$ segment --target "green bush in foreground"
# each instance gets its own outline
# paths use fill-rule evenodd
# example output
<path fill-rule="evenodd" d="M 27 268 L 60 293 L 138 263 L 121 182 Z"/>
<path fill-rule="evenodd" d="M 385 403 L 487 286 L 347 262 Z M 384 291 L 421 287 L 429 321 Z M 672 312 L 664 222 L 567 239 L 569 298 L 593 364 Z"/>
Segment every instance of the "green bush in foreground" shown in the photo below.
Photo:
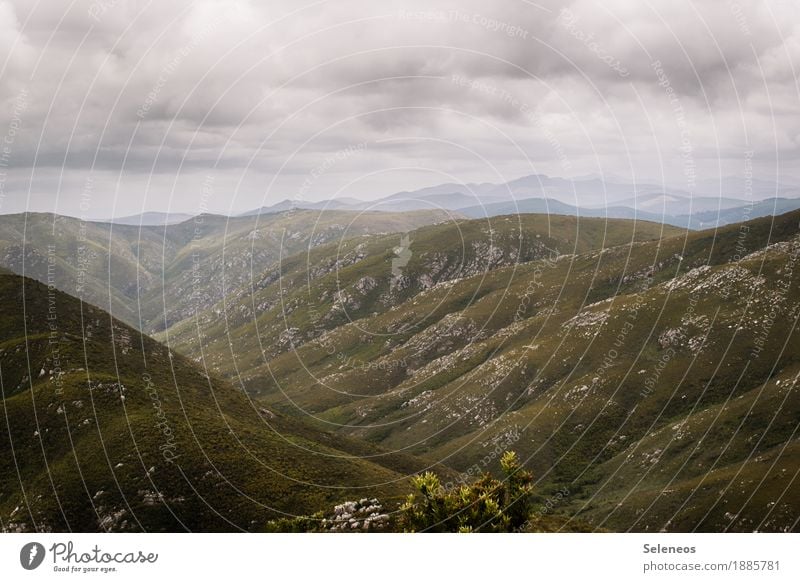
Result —
<path fill-rule="evenodd" d="M 508 451 L 501 457 L 501 465 L 504 478 L 499 480 L 486 473 L 473 483 L 450 491 L 441 487 L 438 477 L 429 472 L 414 478 L 412 482 L 418 493 L 411 494 L 400 508 L 399 529 L 410 532 L 507 532 L 520 531 L 526 524 L 530 514 L 532 494 L 532 475 L 521 467 L 516 453 Z"/>

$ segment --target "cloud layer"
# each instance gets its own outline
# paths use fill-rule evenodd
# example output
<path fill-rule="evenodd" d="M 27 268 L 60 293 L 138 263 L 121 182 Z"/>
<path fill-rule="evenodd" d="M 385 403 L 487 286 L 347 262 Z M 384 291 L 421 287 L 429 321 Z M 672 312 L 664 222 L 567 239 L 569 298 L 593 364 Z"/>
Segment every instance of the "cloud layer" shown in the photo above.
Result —
<path fill-rule="evenodd" d="M 43 210 L 98 217 L 152 210 L 238 212 L 286 198 L 373 197 L 446 181 L 504 181 L 532 173 L 568 176 L 603 173 L 660 182 L 691 191 L 697 178 L 739 173 L 749 151 L 759 178 L 798 182 L 800 9 L 795 1 L 677 1 L 666 3 L 617 1 L 537 2 L 418 1 L 334 2 L 177 0 L 172 2 L 105 0 L 37 3 L 4 0 L 0 2 L 1 99 L 0 212 Z M 214 184 L 211 197 L 199 194 L 209 184 Z"/>

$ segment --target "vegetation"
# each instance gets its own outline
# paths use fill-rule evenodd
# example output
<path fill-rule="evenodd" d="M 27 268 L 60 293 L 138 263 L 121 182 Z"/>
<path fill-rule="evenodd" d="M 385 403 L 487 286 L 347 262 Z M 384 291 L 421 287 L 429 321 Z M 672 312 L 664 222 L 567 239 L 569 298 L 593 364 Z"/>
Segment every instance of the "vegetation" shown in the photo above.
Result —
<path fill-rule="evenodd" d="M 442 533 L 465 533 L 565 531 L 590 531 L 590 527 L 582 521 L 565 519 L 563 515 L 548 515 L 547 505 L 536 506 L 531 474 L 522 467 L 515 451 L 506 451 L 501 458 L 502 477 L 498 479 L 485 472 L 473 481 L 449 488 L 442 485 L 439 477 L 433 472 L 427 471 L 412 478 L 411 482 L 415 491 L 391 514 L 384 513 L 377 500 L 344 503 L 336 506 L 329 517 L 320 512 L 313 515 L 273 520 L 268 523 L 266 531 L 287 533 L 380 531 Z"/>
<path fill-rule="evenodd" d="M 462 252 L 445 224 L 411 234 L 413 255 L 406 267 L 408 288 L 392 291 L 389 263 L 379 238 L 346 242 L 341 257 L 363 245 L 352 264 L 337 264 L 330 249 L 322 246 L 300 260 L 288 259 L 275 287 L 255 287 L 253 304 L 286 288 L 283 301 L 265 307 L 257 316 L 236 317 L 251 296 L 226 304 L 225 321 L 200 315 L 195 330 L 180 325 L 168 335 L 186 353 L 202 352 L 224 374 L 233 367 L 252 396 L 271 408 L 291 414 L 299 408 L 321 428 L 432 459 L 447 459 L 447 465 L 461 472 L 475 466 L 498 473 L 498 456 L 484 463 L 485 452 L 503 442 L 519 451 L 546 490 L 568 490 L 558 508 L 600 528 L 623 530 L 775 531 L 796 525 L 800 483 L 791 480 L 798 394 L 795 388 L 800 340 L 792 325 L 800 310 L 800 270 L 788 268 L 797 258 L 798 212 L 730 227 L 624 244 L 622 225 L 608 224 L 617 245 L 604 249 L 603 234 L 584 221 L 553 223 L 548 240 L 565 239 L 578 228 L 580 243 L 555 243 L 559 256 L 529 254 L 523 262 L 490 259 L 510 250 L 517 221 L 493 220 L 492 246 Z M 523 217 L 528 242 L 542 241 L 541 222 Z M 757 471 L 756 458 L 771 463 L 767 479 L 748 482 Z M 364 276 L 379 282 L 367 292 L 358 291 Z M 331 289 L 351 299 L 335 307 Z M 782 316 L 769 315 L 777 305 Z"/>
<path fill-rule="evenodd" d="M 137 226 L 92 222 L 54 214 L 28 213 L 0 216 L 0 267 L 54 285 L 61 290 L 108 311 L 116 318 L 147 333 L 160 331 L 211 307 L 228 294 L 252 283 L 254 277 L 271 268 L 283 257 L 338 240 L 372 233 L 403 232 L 449 218 L 447 213 L 435 211 L 400 213 L 367 212 L 355 214 L 331 210 L 291 210 L 264 215 L 237 217 L 201 215 L 181 223 L 164 226 Z"/>
<path fill-rule="evenodd" d="M 406 235 L 363 234 L 287 256 L 276 268 L 265 267 L 157 336 L 169 349 L 91 307 L 58 294 L 59 362 L 55 363 L 47 321 L 49 290 L 9 275 L 3 277 L 0 346 L 5 414 L 0 426 L 0 516 L 4 529 L 64 528 L 67 521 L 78 529 L 267 529 L 284 531 L 521 530 L 526 531 L 786 531 L 798 528 L 800 483 L 795 477 L 800 451 L 796 432 L 800 373 L 800 268 L 800 211 L 709 231 L 684 233 L 648 223 L 526 216 L 425 226 Z M 165 464 L 142 371 L 145 363 L 182 451 L 181 464 Z M 535 491 L 507 476 L 503 452 L 514 449 L 526 463 L 510 475 L 537 475 Z M 399 272 L 391 266 L 404 255 Z M 133 524 L 132 514 L 148 516 Z"/>
<path fill-rule="evenodd" d="M 426 462 L 338 435 L 328 434 L 254 404 L 241 391 L 96 308 L 32 280 L 0 272 L 0 407 L 0 528 L 4 531 L 262 531 L 266 522 L 282 515 L 311 514 L 345 498 L 369 493 L 391 501 L 400 499 L 409 491 L 405 476 L 430 465 Z"/>
<path fill-rule="evenodd" d="M 472 484 L 464 484 L 453 490 L 443 488 L 438 477 L 430 471 L 411 479 L 417 494 L 410 494 L 407 500 L 400 508 L 399 524 L 403 531 L 414 532 L 510 532 L 519 531 L 525 527 L 530 515 L 532 495 L 532 475 L 521 467 L 516 453 L 507 450 L 500 460 L 503 476 L 501 481 L 485 473 Z"/>

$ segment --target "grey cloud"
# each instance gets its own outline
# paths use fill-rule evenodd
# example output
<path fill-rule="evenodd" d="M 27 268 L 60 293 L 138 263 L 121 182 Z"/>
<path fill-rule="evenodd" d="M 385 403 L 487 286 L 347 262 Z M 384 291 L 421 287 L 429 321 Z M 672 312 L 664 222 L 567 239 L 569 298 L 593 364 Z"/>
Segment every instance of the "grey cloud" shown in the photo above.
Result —
<path fill-rule="evenodd" d="M 600 171 L 644 175 L 684 182 L 677 148 L 682 140 L 676 106 L 688 125 L 693 154 L 703 171 L 714 172 L 718 164 L 737 172 L 744 149 L 755 148 L 754 167 L 769 174 L 777 157 L 789 180 L 800 176 L 797 66 L 800 59 L 800 10 L 796 3 L 752 0 L 659 3 L 587 0 L 573 2 L 506 0 L 494 3 L 462 0 L 304 3 L 207 0 L 148 3 L 131 0 L 92 0 L 35 3 L 1 0 L 0 5 L 0 61 L 2 65 L 0 132 L 13 123 L 13 105 L 22 93 L 26 101 L 12 149 L 2 211 L 25 208 L 29 202 L 42 209 L 59 193 L 59 206 L 74 198 L 90 171 L 127 194 L 118 200 L 97 200 L 96 212 L 122 206 L 141 206 L 143 188 L 151 193 L 146 204 L 158 210 L 168 198 L 174 210 L 192 210 L 203 172 L 217 172 L 219 188 L 242 188 L 219 206 L 234 200 L 239 211 L 261 204 L 266 186 L 280 170 L 269 196 L 286 197 L 325 156 L 356 143 L 370 143 L 364 153 L 334 167 L 316 180 L 308 195 L 322 198 L 358 176 L 378 171 L 382 177 L 366 180 L 354 194 L 370 197 L 429 184 L 438 171 L 468 181 L 489 179 L 493 165 L 512 178 L 534 170 L 557 175 L 565 173 L 564 157 L 575 175 Z M 430 168 L 430 172 L 392 170 L 409 166 Z M 438 140 L 450 140 L 462 147 L 443 147 Z M 64 169 L 64 182 L 53 181 Z M 186 191 L 172 191 L 175 181 Z M 661 78 L 652 63 L 660 61 Z M 153 196 L 160 188 L 170 196 Z"/>

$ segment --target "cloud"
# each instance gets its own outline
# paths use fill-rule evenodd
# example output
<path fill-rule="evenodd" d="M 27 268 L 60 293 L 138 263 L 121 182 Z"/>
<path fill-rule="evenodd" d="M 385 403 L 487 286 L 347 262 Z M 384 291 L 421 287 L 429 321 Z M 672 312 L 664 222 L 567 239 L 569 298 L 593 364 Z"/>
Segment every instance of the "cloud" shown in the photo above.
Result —
<path fill-rule="evenodd" d="M 715 0 L 660 3 L 582 0 L 572 2 L 508 0 L 489 4 L 472 0 L 354 2 L 350 1 L 261 2 L 209 0 L 150 3 L 127 0 L 84 0 L 59 7 L 7 0 L 0 2 L 0 54 L 7 54 L 0 90 L 0 131 L 14 123 L 12 106 L 24 91 L 26 102 L 9 158 L 1 212 L 31 208 L 73 213 L 88 174 L 109 185 L 106 194 L 98 194 L 92 211 L 103 216 L 113 209 L 123 214 L 145 208 L 193 210 L 203 177 L 212 172 L 232 192 L 215 200 L 221 212 L 235 199 L 236 212 L 293 195 L 321 158 L 354 144 L 366 143 L 365 150 L 316 179 L 306 195 L 319 199 L 348 185 L 348 195 L 371 197 L 426 185 L 439 174 L 466 181 L 517 177 L 535 171 L 557 175 L 604 173 L 644 176 L 689 188 L 680 148 L 688 140 L 696 170 L 706 175 L 739 171 L 744 150 L 755 149 L 754 170 L 773 180 L 778 166 L 796 181 L 799 136 L 797 67 L 800 55 L 800 8 L 792 1 Z"/>

